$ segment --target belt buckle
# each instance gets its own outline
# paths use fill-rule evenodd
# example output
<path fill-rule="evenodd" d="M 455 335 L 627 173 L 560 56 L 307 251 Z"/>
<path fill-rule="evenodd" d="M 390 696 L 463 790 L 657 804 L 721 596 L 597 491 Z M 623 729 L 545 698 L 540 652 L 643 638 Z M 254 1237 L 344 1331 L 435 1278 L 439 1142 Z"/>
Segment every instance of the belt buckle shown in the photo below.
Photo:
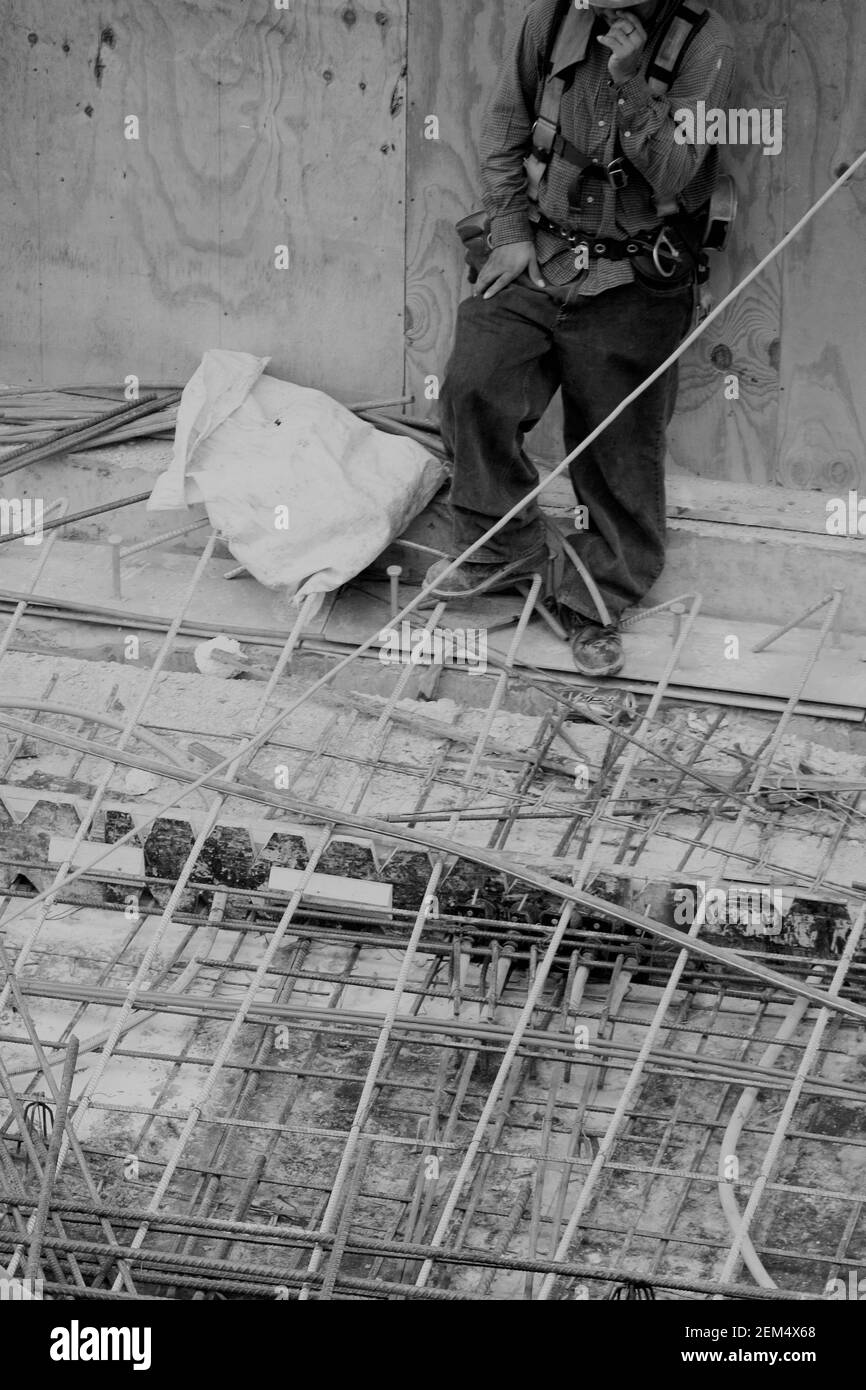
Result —
<path fill-rule="evenodd" d="M 538 117 L 532 127 L 530 134 L 531 153 L 536 159 L 545 164 L 550 162 L 557 133 L 557 127 L 543 117 Z"/>
<path fill-rule="evenodd" d="M 617 157 L 606 166 L 606 171 L 609 184 L 616 190 L 620 190 L 626 187 L 628 183 L 628 173 L 622 157 Z"/>

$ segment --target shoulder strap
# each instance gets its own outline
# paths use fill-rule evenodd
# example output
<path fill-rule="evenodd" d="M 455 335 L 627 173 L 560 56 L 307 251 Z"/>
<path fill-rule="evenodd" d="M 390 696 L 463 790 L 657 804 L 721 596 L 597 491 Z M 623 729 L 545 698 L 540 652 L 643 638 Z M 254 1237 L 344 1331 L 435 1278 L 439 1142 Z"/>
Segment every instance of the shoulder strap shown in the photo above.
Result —
<path fill-rule="evenodd" d="M 541 71 L 542 88 L 550 76 L 556 45 L 562 31 L 564 23 L 572 4 L 572 0 L 558 0 L 551 27 L 547 39 L 546 48 L 543 55 L 543 63 Z"/>
<path fill-rule="evenodd" d="M 570 30 L 577 24 L 583 26 L 594 21 L 590 11 L 575 11 L 571 0 L 558 0 L 544 55 L 540 93 L 536 110 L 536 120 L 533 130 L 532 150 L 525 163 L 528 182 L 528 196 L 533 201 L 537 201 L 539 191 L 559 130 L 561 105 L 566 83 L 561 75 L 553 76 L 557 63 L 557 51 L 570 36 Z"/>
<path fill-rule="evenodd" d="M 525 163 L 530 201 L 537 202 L 541 185 L 559 135 L 561 106 L 567 80 L 558 72 L 557 51 L 564 39 L 568 44 L 567 20 L 573 25 L 592 23 L 591 12 L 572 9 L 572 0 L 559 0 L 548 40 L 543 69 L 543 80 L 533 134 L 532 150 Z M 668 90 L 676 78 L 690 44 L 709 18 L 707 9 L 694 8 L 685 0 L 681 0 L 662 24 L 646 69 L 647 82 L 654 95 L 661 95 Z M 573 159 L 579 168 L 589 163 L 589 158 L 571 146 Z"/>
<path fill-rule="evenodd" d="M 697 9 L 684 2 L 679 4 L 668 22 L 662 27 L 651 55 L 646 71 L 647 81 L 654 95 L 664 94 L 676 79 L 688 48 L 696 35 L 709 19 L 709 10 Z"/>

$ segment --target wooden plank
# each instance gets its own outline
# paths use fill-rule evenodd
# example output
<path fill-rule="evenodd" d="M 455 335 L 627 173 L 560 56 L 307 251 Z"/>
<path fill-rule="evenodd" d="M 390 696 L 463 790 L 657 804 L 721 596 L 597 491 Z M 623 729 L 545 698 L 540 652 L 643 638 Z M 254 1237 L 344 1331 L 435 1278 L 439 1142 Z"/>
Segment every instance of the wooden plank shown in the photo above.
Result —
<path fill-rule="evenodd" d="M 827 504 L 832 495 L 772 485 L 762 486 L 704 478 L 684 473 L 674 473 L 667 478 L 667 514 L 670 519 L 707 521 L 749 528 L 761 528 L 805 535 L 827 537 Z M 575 504 L 569 479 L 562 475 L 551 484 L 543 496 L 544 509 L 554 515 L 571 513 Z M 844 547 L 852 555 L 859 553 L 854 545 Z M 543 466 L 540 471 L 543 477 L 547 469 Z"/>
<path fill-rule="evenodd" d="M 96 543 L 57 540 L 36 589 L 39 597 L 72 601 L 79 605 L 171 620 L 188 588 L 197 563 L 197 555 L 168 550 L 141 553 L 122 562 L 122 600 L 112 597 L 109 546 Z M 236 564 L 231 558 L 209 560 L 185 615 L 190 624 L 221 624 L 227 633 L 256 629 L 264 635 L 285 638 L 291 610 L 280 592 L 265 588 L 249 575 L 227 583 L 223 575 Z M 4 545 L 1 593 L 29 591 L 40 559 L 40 546 Z M 323 607 L 310 620 L 305 631 L 320 632 L 329 601 L 327 595 Z"/>
<path fill-rule="evenodd" d="M 780 342 L 782 331 L 781 268 L 777 262 L 752 284 L 686 355 L 681 364 L 677 411 L 669 433 L 670 463 L 681 470 L 705 477 L 758 484 L 772 481 L 777 429 Z M 732 240 L 724 253 L 712 256 L 711 286 L 718 302 L 786 231 L 783 156 L 764 156 L 760 148 L 731 146 L 722 150 L 723 167 L 735 177 L 739 195 L 739 213 Z M 730 107 L 786 108 L 788 0 L 714 0 L 713 7 L 730 23 L 737 47 L 737 72 Z M 739 400 L 725 399 L 726 377 L 735 373 L 739 381 Z"/>
<path fill-rule="evenodd" d="M 187 378 L 206 348 L 220 345 L 274 356 L 272 370 L 340 396 L 398 395 L 402 393 L 405 0 L 294 0 L 289 10 L 276 10 L 271 0 L 200 0 L 175 6 L 156 0 L 106 0 L 98 12 L 85 0 L 2 0 L 4 43 L 2 74 L 0 266 L 6 288 L 0 377 L 22 382 Z M 124 139 L 124 121 L 131 114 L 139 119 L 139 140 Z M 289 246 L 289 269 L 275 268 L 275 247 Z"/>
<path fill-rule="evenodd" d="M 768 651 L 755 654 L 750 649 L 773 630 L 769 624 L 700 615 L 695 624 L 676 671 L 674 682 L 695 690 L 726 691 L 736 695 L 787 698 L 796 685 L 817 642 L 814 629 L 799 629 L 784 636 Z M 863 664 L 862 639 L 845 637 L 840 647 L 827 642 L 804 691 L 803 699 L 830 706 L 847 705 L 863 710 L 866 704 L 866 668 Z M 626 659 L 623 679 L 653 682 L 659 680 L 672 647 L 673 615 L 664 614 L 646 619 L 622 632 Z M 380 627 L 388 589 L 370 584 L 363 593 L 344 589 L 325 623 L 324 637 L 333 643 L 357 645 Z M 488 652 L 503 655 L 508 646 L 510 630 L 494 631 L 496 625 L 519 613 L 520 603 L 515 597 L 495 595 L 479 600 L 471 607 L 450 603 L 441 627 L 477 633 L 489 632 Z M 537 620 L 530 623 L 517 660 L 549 671 L 575 674 L 569 648 Z M 732 660 L 726 654 L 732 637 L 739 641 L 738 655 Z"/>
<path fill-rule="evenodd" d="M 376 911 L 390 913 L 393 899 L 393 885 L 389 884 L 365 881 L 328 874 L 313 873 L 303 889 L 303 901 L 321 908 L 331 907 L 337 910 Z M 278 892 L 291 895 L 300 889 L 305 875 L 303 871 L 274 866 L 270 870 L 268 888 Z"/>
<path fill-rule="evenodd" d="M 271 371 L 345 399 L 389 399 L 403 394 L 406 0 L 296 0 L 275 19 L 272 0 L 238 6 L 227 0 L 232 21 L 224 36 L 221 98 L 223 231 L 220 266 L 225 345 L 275 353 Z M 289 242 L 294 268 L 287 274 L 271 271 L 275 243 Z M 265 348 L 261 349 L 263 322 L 269 326 Z"/>
<path fill-rule="evenodd" d="M 73 869 L 89 869 L 95 861 L 100 860 L 100 866 L 105 872 L 143 879 L 145 875 L 144 850 L 131 844 L 114 848 L 106 855 L 104 843 L 84 841 L 76 845 L 73 838 L 51 835 L 46 860 L 51 864 L 70 864 Z"/>
<path fill-rule="evenodd" d="M 781 371 L 783 391 L 776 481 L 801 488 L 820 488 L 843 496 L 849 487 L 866 494 L 866 285 L 864 281 L 862 224 L 866 201 L 862 174 L 836 196 L 784 256 L 785 332 L 783 336 Z M 791 0 L 792 28 L 788 135 L 786 145 L 786 219 L 796 221 L 866 145 L 866 106 L 862 94 L 862 55 L 866 46 L 866 14 L 862 6 L 831 0 L 820 7 L 820 21 L 808 0 Z"/>

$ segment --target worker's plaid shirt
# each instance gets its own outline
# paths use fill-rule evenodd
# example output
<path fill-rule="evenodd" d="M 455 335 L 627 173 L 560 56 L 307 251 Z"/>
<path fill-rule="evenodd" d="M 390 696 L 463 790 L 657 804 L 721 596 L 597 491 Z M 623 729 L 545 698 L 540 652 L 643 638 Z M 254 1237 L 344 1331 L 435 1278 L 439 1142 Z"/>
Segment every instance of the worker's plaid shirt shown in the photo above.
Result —
<path fill-rule="evenodd" d="M 574 66 L 574 81 L 564 94 L 560 119 L 561 134 L 576 147 L 605 165 L 621 154 L 640 175 L 618 191 L 596 177 L 582 179 L 580 219 L 570 211 L 569 192 L 579 171 L 554 153 L 541 186 L 538 208 L 555 224 L 597 237 L 625 238 L 663 225 L 653 199 L 678 199 L 691 211 L 703 205 L 712 192 L 717 170 L 717 148 L 676 143 L 674 112 L 705 102 L 707 109 L 727 105 L 735 66 L 731 29 L 712 11 L 710 18 L 691 40 L 675 82 L 664 95 L 653 95 L 642 73 L 615 88 L 607 71 L 611 51 L 598 42 L 597 34 L 608 32 L 605 22 L 599 19 L 590 37 L 584 58 Z M 535 0 L 525 17 L 520 34 L 503 67 L 485 116 L 481 147 L 485 209 L 490 217 L 493 246 L 535 239 L 539 263 L 549 284 L 564 285 L 578 275 L 574 251 L 553 235 L 532 227 L 523 161 L 531 147 L 531 133 L 543 83 L 542 66 L 555 20 L 556 0 Z M 630 260 L 597 259 L 579 290 L 583 294 L 594 294 L 634 279 Z M 645 61 L 651 51 L 658 18 L 649 24 Z M 670 5 L 662 3 L 657 17 L 670 13 Z"/>

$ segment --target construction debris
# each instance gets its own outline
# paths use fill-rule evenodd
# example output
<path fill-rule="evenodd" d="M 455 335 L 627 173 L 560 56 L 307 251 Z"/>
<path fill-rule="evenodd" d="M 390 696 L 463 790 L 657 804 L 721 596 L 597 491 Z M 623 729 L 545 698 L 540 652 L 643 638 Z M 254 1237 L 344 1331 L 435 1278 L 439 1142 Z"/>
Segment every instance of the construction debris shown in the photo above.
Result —
<path fill-rule="evenodd" d="M 211 540 L 147 667 L 10 651 L 27 599 L 11 615 L 0 648 L 0 892 L 0 1184 L 0 1248 L 9 1278 L 38 1270 L 48 1297 L 86 1287 L 89 1297 L 418 1299 L 816 1299 L 863 1256 L 866 1189 L 863 1028 L 866 1018 L 863 863 L 866 750 L 846 731 L 847 751 L 826 747 L 796 719 L 810 659 L 778 720 L 668 701 L 665 694 L 690 630 L 687 612 L 653 698 L 550 684 L 516 663 L 536 595 L 527 594 L 516 626 L 502 631 L 481 707 L 412 697 L 412 665 L 389 668 L 387 694 L 348 655 L 313 679 L 297 664 L 304 628 L 301 616 L 255 681 L 226 681 L 244 655 L 227 633 L 197 648 L 197 672 L 183 675 L 170 662 L 213 545 Z M 226 648 L 231 665 L 206 668 Z"/>

